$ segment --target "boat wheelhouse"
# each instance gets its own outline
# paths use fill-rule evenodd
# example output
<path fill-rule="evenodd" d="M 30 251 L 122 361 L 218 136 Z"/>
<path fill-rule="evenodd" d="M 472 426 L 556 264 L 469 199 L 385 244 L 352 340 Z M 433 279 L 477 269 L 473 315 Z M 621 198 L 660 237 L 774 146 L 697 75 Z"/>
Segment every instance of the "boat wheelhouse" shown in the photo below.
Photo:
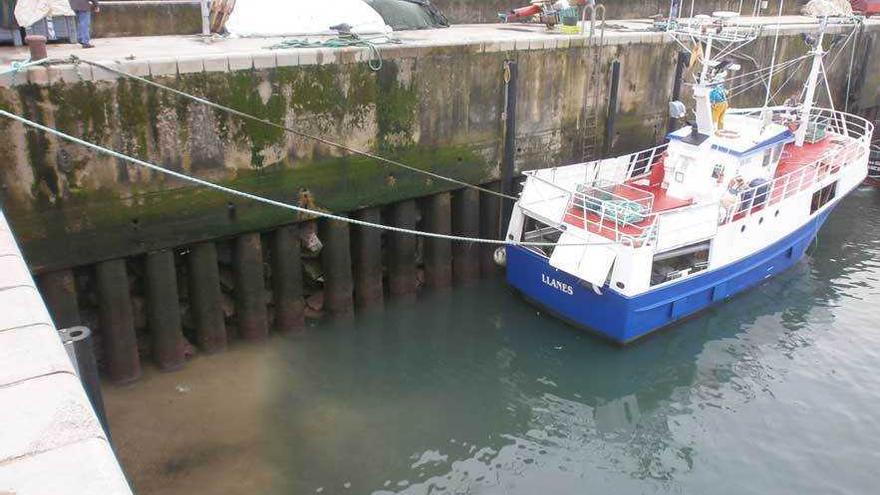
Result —
<path fill-rule="evenodd" d="M 836 203 L 866 178 L 873 124 L 860 117 L 811 105 L 822 56 L 818 47 L 813 70 L 813 87 L 806 87 L 807 101 L 799 106 L 730 110 L 722 121 L 712 117 L 708 83 L 695 86 L 696 122 L 669 134 L 667 144 L 621 157 L 527 172 L 508 227 L 505 260 L 508 282 L 531 301 L 562 318 L 619 343 L 629 342 L 725 299 L 788 268 L 799 260 Z M 705 69 L 700 80 L 708 80 Z"/>

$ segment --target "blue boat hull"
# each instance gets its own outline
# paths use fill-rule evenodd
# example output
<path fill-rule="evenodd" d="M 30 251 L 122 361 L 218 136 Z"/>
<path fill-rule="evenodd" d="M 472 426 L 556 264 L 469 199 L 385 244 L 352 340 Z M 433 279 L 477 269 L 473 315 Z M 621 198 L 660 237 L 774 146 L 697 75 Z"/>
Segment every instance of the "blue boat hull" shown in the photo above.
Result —
<path fill-rule="evenodd" d="M 507 246 L 507 281 L 529 300 L 570 323 L 591 330 L 617 343 L 627 343 L 673 323 L 756 285 L 794 265 L 802 256 L 830 212 L 828 207 L 796 231 L 770 246 L 748 257 L 721 268 L 692 276 L 633 297 L 624 296 L 605 286 L 601 295 L 575 277 L 550 266 L 548 259 L 524 247 Z"/>

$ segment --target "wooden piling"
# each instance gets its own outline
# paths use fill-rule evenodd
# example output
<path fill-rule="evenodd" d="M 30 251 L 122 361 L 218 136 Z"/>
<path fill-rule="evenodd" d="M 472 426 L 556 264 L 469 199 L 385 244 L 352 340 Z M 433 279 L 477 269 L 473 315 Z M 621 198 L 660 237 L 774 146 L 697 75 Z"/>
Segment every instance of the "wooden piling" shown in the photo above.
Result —
<path fill-rule="evenodd" d="M 302 280 L 303 282 L 299 229 L 297 225 L 287 225 L 276 230 L 272 237 L 272 250 L 271 254 L 272 268 L 272 284 L 274 297 L 275 315 L 274 324 L 276 331 L 283 332 L 303 329 L 305 325 Z"/>
<path fill-rule="evenodd" d="M 501 201 L 506 201 L 498 196 L 483 192 L 480 192 L 480 237 L 488 239 L 503 239 L 505 229 L 500 225 L 501 205 Z M 493 244 L 482 244 L 480 247 L 480 269 L 482 277 L 487 277 L 498 273 L 498 267 L 494 260 L 494 251 L 501 246 Z M 485 188 L 496 191 L 500 190 L 500 182 L 493 182 L 484 186 Z"/>
<path fill-rule="evenodd" d="M 320 237 L 323 243 L 321 258 L 324 276 L 324 307 L 333 317 L 349 317 L 353 315 L 353 287 L 349 223 L 324 219 L 320 221 L 319 228 Z"/>
<path fill-rule="evenodd" d="M 219 272 L 216 247 L 213 242 L 203 242 L 192 247 L 187 257 L 188 261 L 189 283 L 189 300 L 198 343 L 201 350 L 208 353 L 225 351 L 227 345 L 227 333 L 222 306 L 222 296 L 220 288 Z"/>
<path fill-rule="evenodd" d="M 265 284 L 264 280 L 262 247 L 259 233 L 247 233 L 238 236 L 235 240 L 233 264 L 235 290 L 236 319 L 240 337 L 246 340 L 262 340 L 268 336 L 268 321 Z"/>
<path fill-rule="evenodd" d="M 352 230 L 352 238 L 355 304 L 360 308 L 380 307 L 384 304 L 382 258 L 382 232 L 374 228 L 355 226 Z M 374 223 L 381 223 L 380 208 L 368 208 L 357 211 L 354 215 L 356 219 Z"/>
<path fill-rule="evenodd" d="M 415 300 L 418 284 L 416 274 L 416 237 L 411 234 L 392 232 L 389 238 L 388 266 L 389 270 L 389 291 L 392 296 L 409 300 Z M 417 209 L 415 200 L 407 200 L 395 204 L 390 208 L 391 224 L 396 227 L 413 230 L 416 226 L 417 218 Z"/>
<path fill-rule="evenodd" d="M 449 288 L 452 284 L 452 245 L 450 240 L 429 238 L 425 240 L 425 277 L 427 287 L 438 289 Z M 425 229 L 430 232 L 442 234 L 451 234 L 452 230 L 451 207 L 451 193 L 445 192 L 425 198 Z"/>
<path fill-rule="evenodd" d="M 469 188 L 456 191 L 453 197 L 453 230 L 456 235 L 476 238 L 480 236 L 480 198 L 479 191 Z M 471 242 L 454 242 L 453 247 L 453 272 L 455 283 L 465 285 L 472 283 L 479 278 L 480 272 L 479 245 Z"/>
<path fill-rule="evenodd" d="M 39 283 L 42 295 L 47 304 L 56 327 L 60 329 L 75 326 L 81 324 L 74 275 L 72 270 L 62 270 L 46 273 L 39 276 Z"/>
<path fill-rule="evenodd" d="M 162 370 L 178 369 L 185 364 L 185 341 L 182 331 L 174 253 L 168 249 L 156 252 L 147 253 L 145 263 L 145 270 L 147 305 L 147 319 L 151 340 L 151 353 L 153 361 Z"/>
<path fill-rule="evenodd" d="M 103 343 L 107 374 L 111 381 L 120 384 L 137 380 L 142 375 L 133 320 L 133 313 L 125 260 L 116 259 L 96 264 L 96 274 L 99 304 L 100 331 Z"/>

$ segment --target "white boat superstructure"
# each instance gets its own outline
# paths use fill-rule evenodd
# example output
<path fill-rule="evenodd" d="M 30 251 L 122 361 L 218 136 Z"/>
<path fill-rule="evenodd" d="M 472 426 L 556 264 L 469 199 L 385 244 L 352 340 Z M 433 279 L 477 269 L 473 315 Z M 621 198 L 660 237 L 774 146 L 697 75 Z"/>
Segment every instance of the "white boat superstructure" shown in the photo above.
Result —
<path fill-rule="evenodd" d="M 527 172 L 523 190 L 508 231 L 508 240 L 534 242 L 559 242 L 555 249 L 533 248 L 548 256 L 550 265 L 599 287 L 607 286 L 624 295 L 634 296 L 658 286 L 732 263 L 791 233 L 834 200 L 860 183 L 865 178 L 872 125 L 860 117 L 823 109 L 814 109 L 812 132 L 805 146 L 794 146 L 795 137 L 786 124 L 795 114 L 794 109 L 774 109 L 769 124 L 766 120 L 766 109 L 739 112 L 727 118 L 725 133 L 706 137 L 694 134 L 686 127 L 671 134 L 669 143 L 649 150 L 611 159 Z"/>
<path fill-rule="evenodd" d="M 703 70 L 694 89 L 694 123 L 669 134 L 667 144 L 621 157 L 527 172 L 521 195 L 512 215 L 507 234 L 509 242 L 542 243 L 546 246 L 510 246 L 506 249 L 508 281 L 526 296 L 564 318 L 597 331 L 618 342 L 627 342 L 723 299 L 785 269 L 799 259 L 834 204 L 863 181 L 867 173 L 873 124 L 858 116 L 814 106 L 818 78 L 823 72 L 821 34 L 811 47 L 813 62 L 801 104 L 728 111 L 723 85 L 730 62 L 710 57 L 713 50 L 722 57 L 757 34 L 748 30 L 724 30 L 730 16 L 724 15 L 702 27 L 685 26 L 685 33 L 703 43 Z"/>

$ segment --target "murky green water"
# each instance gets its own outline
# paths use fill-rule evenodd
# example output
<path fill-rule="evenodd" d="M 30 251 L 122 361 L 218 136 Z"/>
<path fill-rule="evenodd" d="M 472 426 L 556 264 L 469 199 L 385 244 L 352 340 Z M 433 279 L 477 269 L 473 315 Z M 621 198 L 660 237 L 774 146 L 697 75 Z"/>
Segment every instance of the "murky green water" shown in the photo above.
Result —
<path fill-rule="evenodd" d="M 880 191 L 862 188 L 837 208 L 803 263 L 745 295 L 626 349 L 615 348 L 541 314 L 514 295 L 500 278 L 446 294 L 427 294 L 413 306 L 390 305 L 385 312 L 362 317 L 352 324 L 324 324 L 303 336 L 275 338 L 263 346 L 240 345 L 224 355 L 197 358 L 182 373 L 149 373 L 143 382 L 129 389 L 108 388 L 105 393 L 117 449 L 139 493 L 405 493 L 506 494 L 657 493 L 876 493 L 880 460 Z"/>

